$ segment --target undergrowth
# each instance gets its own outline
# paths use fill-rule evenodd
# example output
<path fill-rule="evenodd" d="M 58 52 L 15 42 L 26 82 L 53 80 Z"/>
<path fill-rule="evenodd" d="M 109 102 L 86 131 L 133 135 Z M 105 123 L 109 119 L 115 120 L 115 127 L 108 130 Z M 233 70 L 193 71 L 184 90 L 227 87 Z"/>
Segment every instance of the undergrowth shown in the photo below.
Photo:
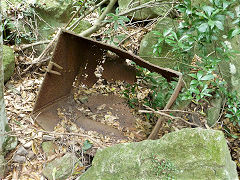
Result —
<path fill-rule="evenodd" d="M 240 13 L 239 8 L 235 8 L 237 1 L 233 0 L 228 1 L 224 0 L 210 0 L 210 5 L 204 5 L 200 7 L 196 5 L 192 4 L 191 0 L 184 0 L 183 2 L 175 7 L 180 14 L 179 20 L 180 22 L 177 30 L 171 29 L 166 29 L 162 32 L 154 32 L 158 37 L 158 42 L 153 48 L 153 53 L 158 56 L 161 56 L 162 47 L 164 44 L 172 47 L 172 51 L 178 61 L 178 69 L 182 70 L 179 64 L 190 64 L 191 60 L 197 58 L 194 66 L 188 66 L 188 75 L 191 79 L 190 84 L 183 95 L 182 100 L 190 100 L 197 104 L 200 104 L 204 101 L 208 102 L 211 97 L 225 96 L 226 100 L 226 107 L 225 105 L 226 112 L 225 117 L 229 118 L 234 125 L 240 126 L 240 114 L 239 103 L 240 101 L 239 96 L 236 91 L 232 91 L 230 85 L 225 81 L 224 76 L 221 71 L 220 63 L 230 63 L 235 69 L 235 66 L 231 63 L 237 52 L 233 50 L 230 40 L 240 34 Z M 232 29 L 230 30 L 224 25 L 229 24 Z"/>

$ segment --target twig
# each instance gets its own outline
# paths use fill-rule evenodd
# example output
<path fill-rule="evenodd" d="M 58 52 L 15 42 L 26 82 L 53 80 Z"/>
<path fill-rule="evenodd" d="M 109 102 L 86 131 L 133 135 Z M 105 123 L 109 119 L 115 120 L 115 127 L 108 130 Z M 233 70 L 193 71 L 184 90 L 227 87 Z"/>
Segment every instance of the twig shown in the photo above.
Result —
<path fill-rule="evenodd" d="M 31 47 L 40 45 L 45 44 L 47 44 L 51 42 L 50 40 L 46 40 L 44 41 L 40 41 L 33 43 L 29 44 L 25 44 L 21 45 L 17 48 L 14 49 L 17 51 L 24 50 Z"/>
<path fill-rule="evenodd" d="M 106 147 L 95 140 L 95 139 L 88 135 L 87 135 L 80 133 L 59 133 L 47 131 L 39 130 L 37 131 L 40 132 L 48 134 L 58 135 L 73 136 L 78 136 L 87 138 L 98 145 L 99 147 L 104 148 Z"/>
<path fill-rule="evenodd" d="M 83 137 L 87 138 L 99 146 L 99 147 L 103 148 L 107 147 L 103 145 L 90 136 L 85 134 L 79 133 L 61 133 L 46 131 L 42 130 L 38 130 L 34 128 L 33 130 L 34 130 L 38 133 L 51 134 L 57 136 L 76 136 Z M 26 128 L 21 130 L 15 131 L 11 131 L 4 133 L 0 133 L 0 136 L 4 135 L 13 136 L 17 136 L 15 137 L 22 135 L 22 130 L 23 131 L 29 128 Z M 19 131 L 21 134 L 17 133 Z"/>
<path fill-rule="evenodd" d="M 91 13 L 96 9 L 108 1 L 110 0 L 104 0 L 102 1 L 95 6 L 90 8 L 87 12 L 83 13 L 85 14 L 83 15 L 76 20 L 69 28 L 66 29 L 68 30 L 74 30 L 77 26 L 80 21 L 85 17 Z"/>
<path fill-rule="evenodd" d="M 109 13 L 117 1 L 118 0 L 110 0 L 109 4 L 108 5 L 104 11 L 93 26 L 79 34 L 82 36 L 88 36 L 95 32 L 101 28 L 101 24 L 102 22 L 105 18 L 107 14 L 108 13 Z"/>
<path fill-rule="evenodd" d="M 180 117 L 175 117 L 168 114 L 160 111 L 156 111 L 153 109 L 149 107 L 144 105 L 148 110 L 149 108 L 148 112 L 147 110 L 139 110 L 140 113 L 153 113 L 161 115 L 172 119 L 178 119 L 190 125 L 199 127 L 200 126 L 194 123 L 189 122 Z"/>
<path fill-rule="evenodd" d="M 56 41 L 60 34 L 61 30 L 59 29 L 57 33 L 52 40 L 47 46 L 44 50 L 40 55 L 39 57 L 35 59 L 32 63 L 35 64 L 41 62 L 42 58 L 43 59 L 50 49 L 55 41 Z"/>
<path fill-rule="evenodd" d="M 178 4 L 178 2 L 163 2 L 162 0 L 160 1 L 153 0 L 153 1 L 148 2 L 138 6 L 134 8 L 130 9 L 118 14 L 120 16 L 124 16 L 130 13 L 146 8 L 154 7 L 159 6 L 165 4 Z"/>
<path fill-rule="evenodd" d="M 169 115 L 169 114 L 157 111 L 151 111 L 143 110 L 139 110 L 140 113 L 153 113 L 168 117 L 169 118 L 174 119 L 178 119 L 190 125 L 199 127 L 200 126 L 194 123 L 189 122 L 180 117 L 176 117 Z"/>
<path fill-rule="evenodd" d="M 67 28 L 68 26 L 76 16 L 81 10 L 83 6 L 84 6 L 87 1 L 88 0 L 84 0 L 84 1 L 81 5 L 80 7 L 74 15 L 73 15 L 65 26 L 64 28 Z"/>

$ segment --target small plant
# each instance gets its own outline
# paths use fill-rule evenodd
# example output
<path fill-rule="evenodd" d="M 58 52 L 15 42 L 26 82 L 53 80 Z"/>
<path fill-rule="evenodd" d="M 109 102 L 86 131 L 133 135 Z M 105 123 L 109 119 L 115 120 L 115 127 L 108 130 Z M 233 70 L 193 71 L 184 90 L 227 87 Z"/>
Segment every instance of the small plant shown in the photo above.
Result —
<path fill-rule="evenodd" d="M 113 26 L 114 30 L 117 30 L 119 27 L 120 26 L 124 28 L 125 28 L 125 24 L 123 23 L 128 22 L 131 20 L 125 16 L 121 16 L 117 15 L 119 14 L 119 8 L 116 8 L 115 14 L 113 13 L 111 13 L 107 14 L 108 18 L 104 21 L 107 22 L 113 23 Z"/>
<path fill-rule="evenodd" d="M 134 108 L 139 106 L 144 105 L 148 106 L 154 109 L 163 109 L 171 95 L 172 95 L 174 89 L 176 85 L 175 81 L 170 82 L 170 83 L 163 77 L 157 73 L 153 72 L 151 72 L 145 68 L 135 65 L 135 66 L 137 70 L 137 74 L 138 82 L 133 85 L 127 85 L 126 88 L 123 93 L 126 98 L 128 99 L 130 107 Z"/>
<path fill-rule="evenodd" d="M 197 104 L 201 99 L 207 101 L 205 98 L 206 96 L 211 98 L 212 94 L 209 94 L 214 90 L 209 88 L 209 81 L 214 79 L 214 75 L 207 73 L 205 75 L 203 71 L 199 71 L 195 74 L 189 74 L 193 79 L 190 83 L 190 87 L 188 91 L 186 93 L 184 97 L 183 95 L 183 100 L 192 99 L 194 99 Z"/>
<path fill-rule="evenodd" d="M 83 144 L 82 149 L 84 152 L 90 149 L 91 147 L 92 149 L 92 144 L 89 142 L 91 141 L 85 140 Z"/>
<path fill-rule="evenodd" d="M 152 168 L 154 172 L 157 175 L 155 176 L 161 177 L 161 179 L 173 180 L 174 178 L 173 173 L 176 173 L 177 171 L 177 169 L 172 162 L 166 159 L 161 159 L 157 157 L 158 156 L 152 154 L 151 157 L 152 164 Z"/>
<path fill-rule="evenodd" d="M 227 106 L 227 110 L 228 110 L 225 116 L 226 117 L 230 119 L 230 121 L 234 124 L 232 125 L 236 125 L 240 126 L 240 104 L 239 97 L 237 95 L 236 91 L 232 92 L 231 94 L 231 92 L 227 92 L 227 103 L 226 101 Z"/>
<path fill-rule="evenodd" d="M 115 45 L 119 45 L 117 44 L 122 41 L 125 37 L 125 34 L 119 33 L 115 33 L 121 28 L 126 29 L 125 24 L 125 23 L 130 21 L 130 19 L 125 16 L 119 16 L 119 8 L 116 8 L 115 14 L 113 13 L 111 13 L 107 14 L 107 19 L 103 21 L 111 23 L 111 28 L 104 32 L 106 35 L 105 40 L 109 40 L 110 42 L 111 43 Z"/>

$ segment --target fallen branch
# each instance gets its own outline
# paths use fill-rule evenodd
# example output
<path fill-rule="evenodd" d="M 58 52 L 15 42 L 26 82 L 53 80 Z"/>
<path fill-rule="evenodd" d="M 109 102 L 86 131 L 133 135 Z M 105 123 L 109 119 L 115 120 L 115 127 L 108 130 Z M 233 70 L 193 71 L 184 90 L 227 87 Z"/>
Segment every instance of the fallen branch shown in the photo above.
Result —
<path fill-rule="evenodd" d="M 85 17 L 91 13 L 96 9 L 105 3 L 109 1 L 110 0 L 104 0 L 102 1 L 95 6 L 90 8 L 88 11 L 84 12 L 84 15 L 80 16 L 69 28 L 66 29 L 68 30 L 74 30 L 77 26 L 80 21 Z"/>
<path fill-rule="evenodd" d="M 91 141 L 97 145 L 102 148 L 103 148 L 107 147 L 103 145 L 99 142 L 95 140 L 95 139 L 88 135 L 80 133 L 60 133 L 47 131 L 34 129 L 36 133 L 38 133 L 51 134 L 57 136 L 77 136 L 86 138 Z M 0 136 L 6 135 L 16 137 L 22 136 L 22 132 L 27 129 L 29 129 L 27 128 L 25 129 L 20 130 L 16 131 L 11 131 L 4 133 L 0 133 Z M 17 132 L 19 131 L 19 133 Z"/>
<path fill-rule="evenodd" d="M 134 12 L 145 8 L 149 8 L 159 6 L 165 4 L 179 4 L 176 2 L 163 2 L 163 0 L 159 1 L 154 0 L 149 2 L 148 2 L 138 6 L 130 9 L 118 14 L 120 16 L 124 16 Z"/>
<path fill-rule="evenodd" d="M 88 135 L 80 133 L 59 133 L 47 131 L 39 130 L 37 131 L 40 132 L 47 134 L 58 135 L 73 136 L 75 136 L 84 137 L 90 140 L 94 143 L 98 145 L 99 147 L 104 148 L 106 147 L 95 140 L 95 139 Z"/>
<path fill-rule="evenodd" d="M 93 33 L 100 29 L 102 27 L 101 24 L 104 19 L 105 19 L 106 15 L 110 12 L 117 1 L 118 0 L 110 0 L 109 4 L 108 5 L 104 11 L 93 26 L 79 34 L 82 36 L 86 36 L 85 37 L 89 36 Z"/>
<path fill-rule="evenodd" d="M 35 64 L 41 62 L 42 60 L 49 51 L 54 43 L 58 38 L 60 34 L 61 30 L 60 28 L 57 33 L 52 40 L 47 46 L 44 50 L 40 55 L 39 57 L 32 61 L 32 64 Z"/>
<path fill-rule="evenodd" d="M 46 41 L 41 41 L 29 44 L 25 44 L 21 45 L 18 47 L 14 47 L 15 52 L 16 51 L 19 51 L 24 50 L 31 47 L 40 45 L 45 44 L 47 44 L 51 42 L 50 40 L 44 40 Z"/>
<path fill-rule="evenodd" d="M 65 26 L 66 29 L 68 26 L 76 16 L 81 10 L 83 6 L 84 6 L 87 1 L 88 0 L 84 0 L 84 2 L 83 2 L 78 10 L 79 11 L 75 11 L 77 12 L 73 15 Z"/>
<path fill-rule="evenodd" d="M 189 125 L 193 126 L 200 127 L 200 126 L 194 123 L 189 122 L 184 119 L 180 117 L 175 117 L 163 112 L 159 111 L 157 111 L 147 106 L 144 106 L 148 109 L 150 110 L 139 110 L 140 113 L 150 113 L 157 114 L 167 117 L 171 119 L 178 119 Z"/>

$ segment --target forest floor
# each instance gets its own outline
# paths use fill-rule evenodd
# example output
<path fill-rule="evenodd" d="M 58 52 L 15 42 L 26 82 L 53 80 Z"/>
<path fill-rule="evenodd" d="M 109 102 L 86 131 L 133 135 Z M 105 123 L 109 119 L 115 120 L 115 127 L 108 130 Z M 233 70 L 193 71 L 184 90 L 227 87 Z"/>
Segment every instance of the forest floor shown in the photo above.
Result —
<path fill-rule="evenodd" d="M 7 154 L 7 170 L 6 179 L 43 179 L 42 170 L 45 164 L 57 157 L 60 157 L 67 152 L 78 154 L 79 157 L 84 165 L 83 167 L 76 167 L 75 172 L 70 179 L 77 179 L 85 170 L 91 166 L 91 162 L 97 149 L 113 145 L 110 140 L 93 133 L 85 132 L 78 128 L 73 122 L 66 121 L 62 120 L 53 132 L 49 132 L 42 129 L 35 121 L 31 115 L 37 96 L 40 86 L 44 78 L 44 70 L 47 66 L 46 62 L 40 65 L 34 65 L 26 71 L 26 69 L 30 64 L 26 64 L 27 60 L 27 56 L 20 55 L 16 56 L 16 68 L 13 77 L 5 85 L 5 94 L 6 110 L 10 128 L 11 129 L 10 136 L 17 137 L 18 142 L 16 147 Z M 240 138 L 239 128 L 233 126 L 230 121 L 222 116 L 212 129 L 222 130 L 225 133 L 233 160 L 237 163 L 238 171 L 240 173 Z M 118 45 L 125 50 L 134 54 L 138 53 L 139 46 L 142 38 L 151 28 L 150 26 L 147 31 L 143 25 L 143 23 L 130 25 L 125 29 L 120 29 L 118 33 L 124 32 L 124 33 L 128 34 L 128 39 Z M 178 121 L 171 123 L 167 121 L 163 123 L 158 136 L 162 137 L 165 134 L 170 132 L 191 126 Z M 188 111 L 195 112 L 198 116 L 200 124 L 203 128 L 211 128 L 206 125 L 206 118 L 199 113 L 201 108 L 196 106 L 193 102 L 183 111 Z M 53 141 L 55 145 L 55 152 L 52 156 L 47 156 L 42 149 L 42 143 L 48 139 Z M 26 159 L 22 161 L 16 158 L 15 155 L 20 147 L 24 147 L 27 152 Z M 193 117 L 181 112 L 180 114 L 175 114 L 186 120 L 186 121 L 193 122 Z M 93 34 L 93 38 L 97 37 L 103 40 L 105 29 L 104 28 L 97 34 Z M 26 55 L 31 54 L 31 52 L 27 50 L 23 53 Z M 89 146 L 85 152 L 83 152 L 83 146 Z M 58 115 L 64 117 L 61 111 Z M 109 117 L 115 118 L 111 114 Z"/>

